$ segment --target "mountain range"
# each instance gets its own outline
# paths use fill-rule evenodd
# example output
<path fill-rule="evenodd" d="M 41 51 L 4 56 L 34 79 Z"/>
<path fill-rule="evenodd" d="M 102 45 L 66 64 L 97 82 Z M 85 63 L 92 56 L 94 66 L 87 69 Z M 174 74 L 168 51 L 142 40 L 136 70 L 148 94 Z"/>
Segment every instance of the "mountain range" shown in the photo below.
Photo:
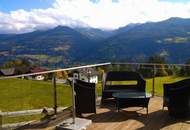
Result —
<path fill-rule="evenodd" d="M 41 30 L 23 34 L 0 34 L 0 64 L 2 64 L 9 60 L 20 58 L 25 58 L 35 62 L 41 65 L 55 67 L 60 67 L 69 65 L 73 64 L 92 63 L 111 61 L 122 61 L 126 62 L 130 61 L 137 62 L 143 62 L 149 57 L 153 55 L 157 55 L 164 56 L 169 63 L 185 63 L 188 58 L 190 58 L 190 19 L 175 18 L 171 18 L 166 20 L 158 22 L 150 22 L 142 24 L 130 24 L 124 27 L 114 30 L 104 30 L 92 28 L 72 28 L 64 26 L 59 26 L 55 28 L 47 30 Z"/>

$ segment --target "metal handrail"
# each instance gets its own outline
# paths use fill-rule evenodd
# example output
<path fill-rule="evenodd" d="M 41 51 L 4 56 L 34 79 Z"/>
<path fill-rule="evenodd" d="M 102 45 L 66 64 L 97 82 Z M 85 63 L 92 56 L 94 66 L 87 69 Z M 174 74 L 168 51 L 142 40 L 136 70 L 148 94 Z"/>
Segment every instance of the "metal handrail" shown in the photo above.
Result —
<path fill-rule="evenodd" d="M 158 66 L 162 65 L 167 66 L 182 66 L 186 67 L 186 66 L 190 67 L 190 65 L 186 64 L 168 64 L 154 63 L 123 63 L 118 62 L 114 63 L 110 63 L 113 65 L 147 65 Z"/>
<path fill-rule="evenodd" d="M 60 69 L 53 70 L 40 72 L 35 73 L 23 74 L 12 76 L 1 77 L 0 80 L 13 78 L 17 78 L 21 77 L 30 76 L 42 74 L 53 73 L 61 71 L 73 70 L 85 68 L 95 67 L 109 65 L 147 65 L 158 66 L 162 65 L 167 66 L 181 66 L 186 67 L 186 66 L 190 67 L 190 65 L 186 64 L 168 64 L 152 63 L 123 63 L 117 62 L 119 63 L 115 62 L 117 63 L 106 62 L 108 63 L 103 63 L 88 65 L 80 66 L 76 67 L 72 67 L 68 68 Z"/>
<path fill-rule="evenodd" d="M 108 65 L 112 64 L 109 62 L 107 63 L 103 63 L 90 65 L 86 65 L 77 67 L 72 67 L 63 69 L 59 69 L 47 71 L 40 72 L 36 73 L 24 74 L 12 76 L 1 77 L 0 80 L 9 79 L 13 78 L 17 78 L 21 77 L 30 76 L 44 74 L 53 73 L 63 71 L 73 70 L 86 68 L 95 67 Z"/>

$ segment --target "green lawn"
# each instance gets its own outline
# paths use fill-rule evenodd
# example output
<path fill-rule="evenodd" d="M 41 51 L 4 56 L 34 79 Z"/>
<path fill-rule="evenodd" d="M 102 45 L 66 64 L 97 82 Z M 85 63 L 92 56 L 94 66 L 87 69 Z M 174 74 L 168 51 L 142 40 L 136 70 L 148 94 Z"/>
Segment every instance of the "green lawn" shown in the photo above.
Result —
<path fill-rule="evenodd" d="M 46 107 L 53 107 L 53 87 L 51 82 L 46 81 L 36 81 L 21 79 L 10 79 L 6 80 L 0 80 L 0 110 L 3 111 L 14 111 L 32 109 L 36 109 Z M 67 106 L 71 105 L 71 87 L 62 85 L 57 85 L 57 90 L 58 106 Z"/>
<path fill-rule="evenodd" d="M 163 84 L 166 83 L 170 83 L 182 80 L 182 79 L 189 78 L 187 77 L 180 77 L 172 76 L 168 76 L 166 77 L 156 77 L 155 80 L 155 95 L 162 96 L 163 96 Z M 146 82 L 146 91 L 148 92 L 152 92 L 152 81 L 154 80 L 150 79 L 147 79 Z"/>
<path fill-rule="evenodd" d="M 34 81 L 30 80 L 20 79 L 16 78 L 18 79 L 14 79 L 0 80 L 0 110 L 4 112 L 7 111 L 18 111 L 23 110 L 36 109 L 46 107 L 52 107 L 54 106 L 53 93 L 53 87 L 51 82 L 49 81 Z M 72 99 L 71 92 L 71 88 L 70 86 L 57 84 L 57 96 L 58 106 L 71 106 Z M 35 116 L 30 116 L 10 117 L 4 117 L 3 120 L 3 124 L 6 123 L 10 123 L 26 121 L 31 120 L 38 120 L 43 116 L 41 115 L 33 115 Z"/>

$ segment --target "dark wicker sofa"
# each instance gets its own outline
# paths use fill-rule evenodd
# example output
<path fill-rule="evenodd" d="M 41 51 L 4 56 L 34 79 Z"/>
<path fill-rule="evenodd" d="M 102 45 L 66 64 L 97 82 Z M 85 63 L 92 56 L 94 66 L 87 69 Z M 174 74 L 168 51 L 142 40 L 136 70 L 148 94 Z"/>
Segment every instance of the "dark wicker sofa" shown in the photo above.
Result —
<path fill-rule="evenodd" d="M 190 79 L 185 79 L 174 83 L 166 84 L 164 84 L 164 91 L 163 104 L 163 108 L 166 107 L 168 107 L 169 115 L 176 117 L 183 117 L 188 115 L 190 111 L 190 104 L 189 106 L 190 100 Z"/>
<path fill-rule="evenodd" d="M 105 99 L 112 98 L 112 94 L 117 92 L 121 92 L 127 91 L 125 92 L 136 91 L 145 92 L 145 87 L 146 83 L 142 76 L 137 72 L 127 71 L 111 71 L 104 75 L 103 79 L 102 90 L 102 103 Z M 138 84 L 129 85 L 123 84 L 119 84 L 115 85 L 111 83 L 115 81 L 136 81 L 137 83 Z"/>

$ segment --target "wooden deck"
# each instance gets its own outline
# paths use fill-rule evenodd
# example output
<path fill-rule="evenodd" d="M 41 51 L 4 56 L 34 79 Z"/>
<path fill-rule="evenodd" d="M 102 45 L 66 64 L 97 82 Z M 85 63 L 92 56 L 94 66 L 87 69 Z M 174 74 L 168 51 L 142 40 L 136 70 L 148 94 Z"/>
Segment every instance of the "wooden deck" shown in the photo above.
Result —
<path fill-rule="evenodd" d="M 177 119 L 171 118 L 168 114 L 167 108 L 166 107 L 163 111 L 162 108 L 162 98 L 160 97 L 155 97 L 150 100 L 149 105 L 149 113 L 147 117 L 146 113 L 146 109 L 134 108 L 123 109 L 122 111 L 118 112 L 114 106 L 110 106 L 102 108 L 97 109 L 97 114 L 89 115 L 84 115 L 87 119 L 92 119 L 93 123 L 93 124 L 88 127 L 87 130 L 161 130 L 190 130 L 190 118 L 182 119 Z"/>
<path fill-rule="evenodd" d="M 169 116 L 168 112 L 166 107 L 163 111 L 162 108 L 162 98 L 160 97 L 155 97 L 150 99 L 149 106 L 149 113 L 147 117 L 146 110 L 147 109 L 137 108 L 131 108 L 123 109 L 119 112 L 118 113 L 113 102 L 110 106 L 110 103 L 105 105 L 104 107 L 98 108 L 97 109 L 97 114 L 87 114 L 83 115 L 86 119 L 91 119 L 93 123 L 86 129 L 89 130 L 161 130 L 190 130 L 190 116 L 189 118 L 181 119 L 175 119 Z M 64 113 L 63 112 L 62 117 L 60 114 L 56 120 L 51 120 L 45 123 L 42 122 L 21 128 L 18 129 L 20 130 L 37 130 L 52 130 L 56 128 L 54 127 L 64 119 L 63 116 L 68 115 Z"/>

